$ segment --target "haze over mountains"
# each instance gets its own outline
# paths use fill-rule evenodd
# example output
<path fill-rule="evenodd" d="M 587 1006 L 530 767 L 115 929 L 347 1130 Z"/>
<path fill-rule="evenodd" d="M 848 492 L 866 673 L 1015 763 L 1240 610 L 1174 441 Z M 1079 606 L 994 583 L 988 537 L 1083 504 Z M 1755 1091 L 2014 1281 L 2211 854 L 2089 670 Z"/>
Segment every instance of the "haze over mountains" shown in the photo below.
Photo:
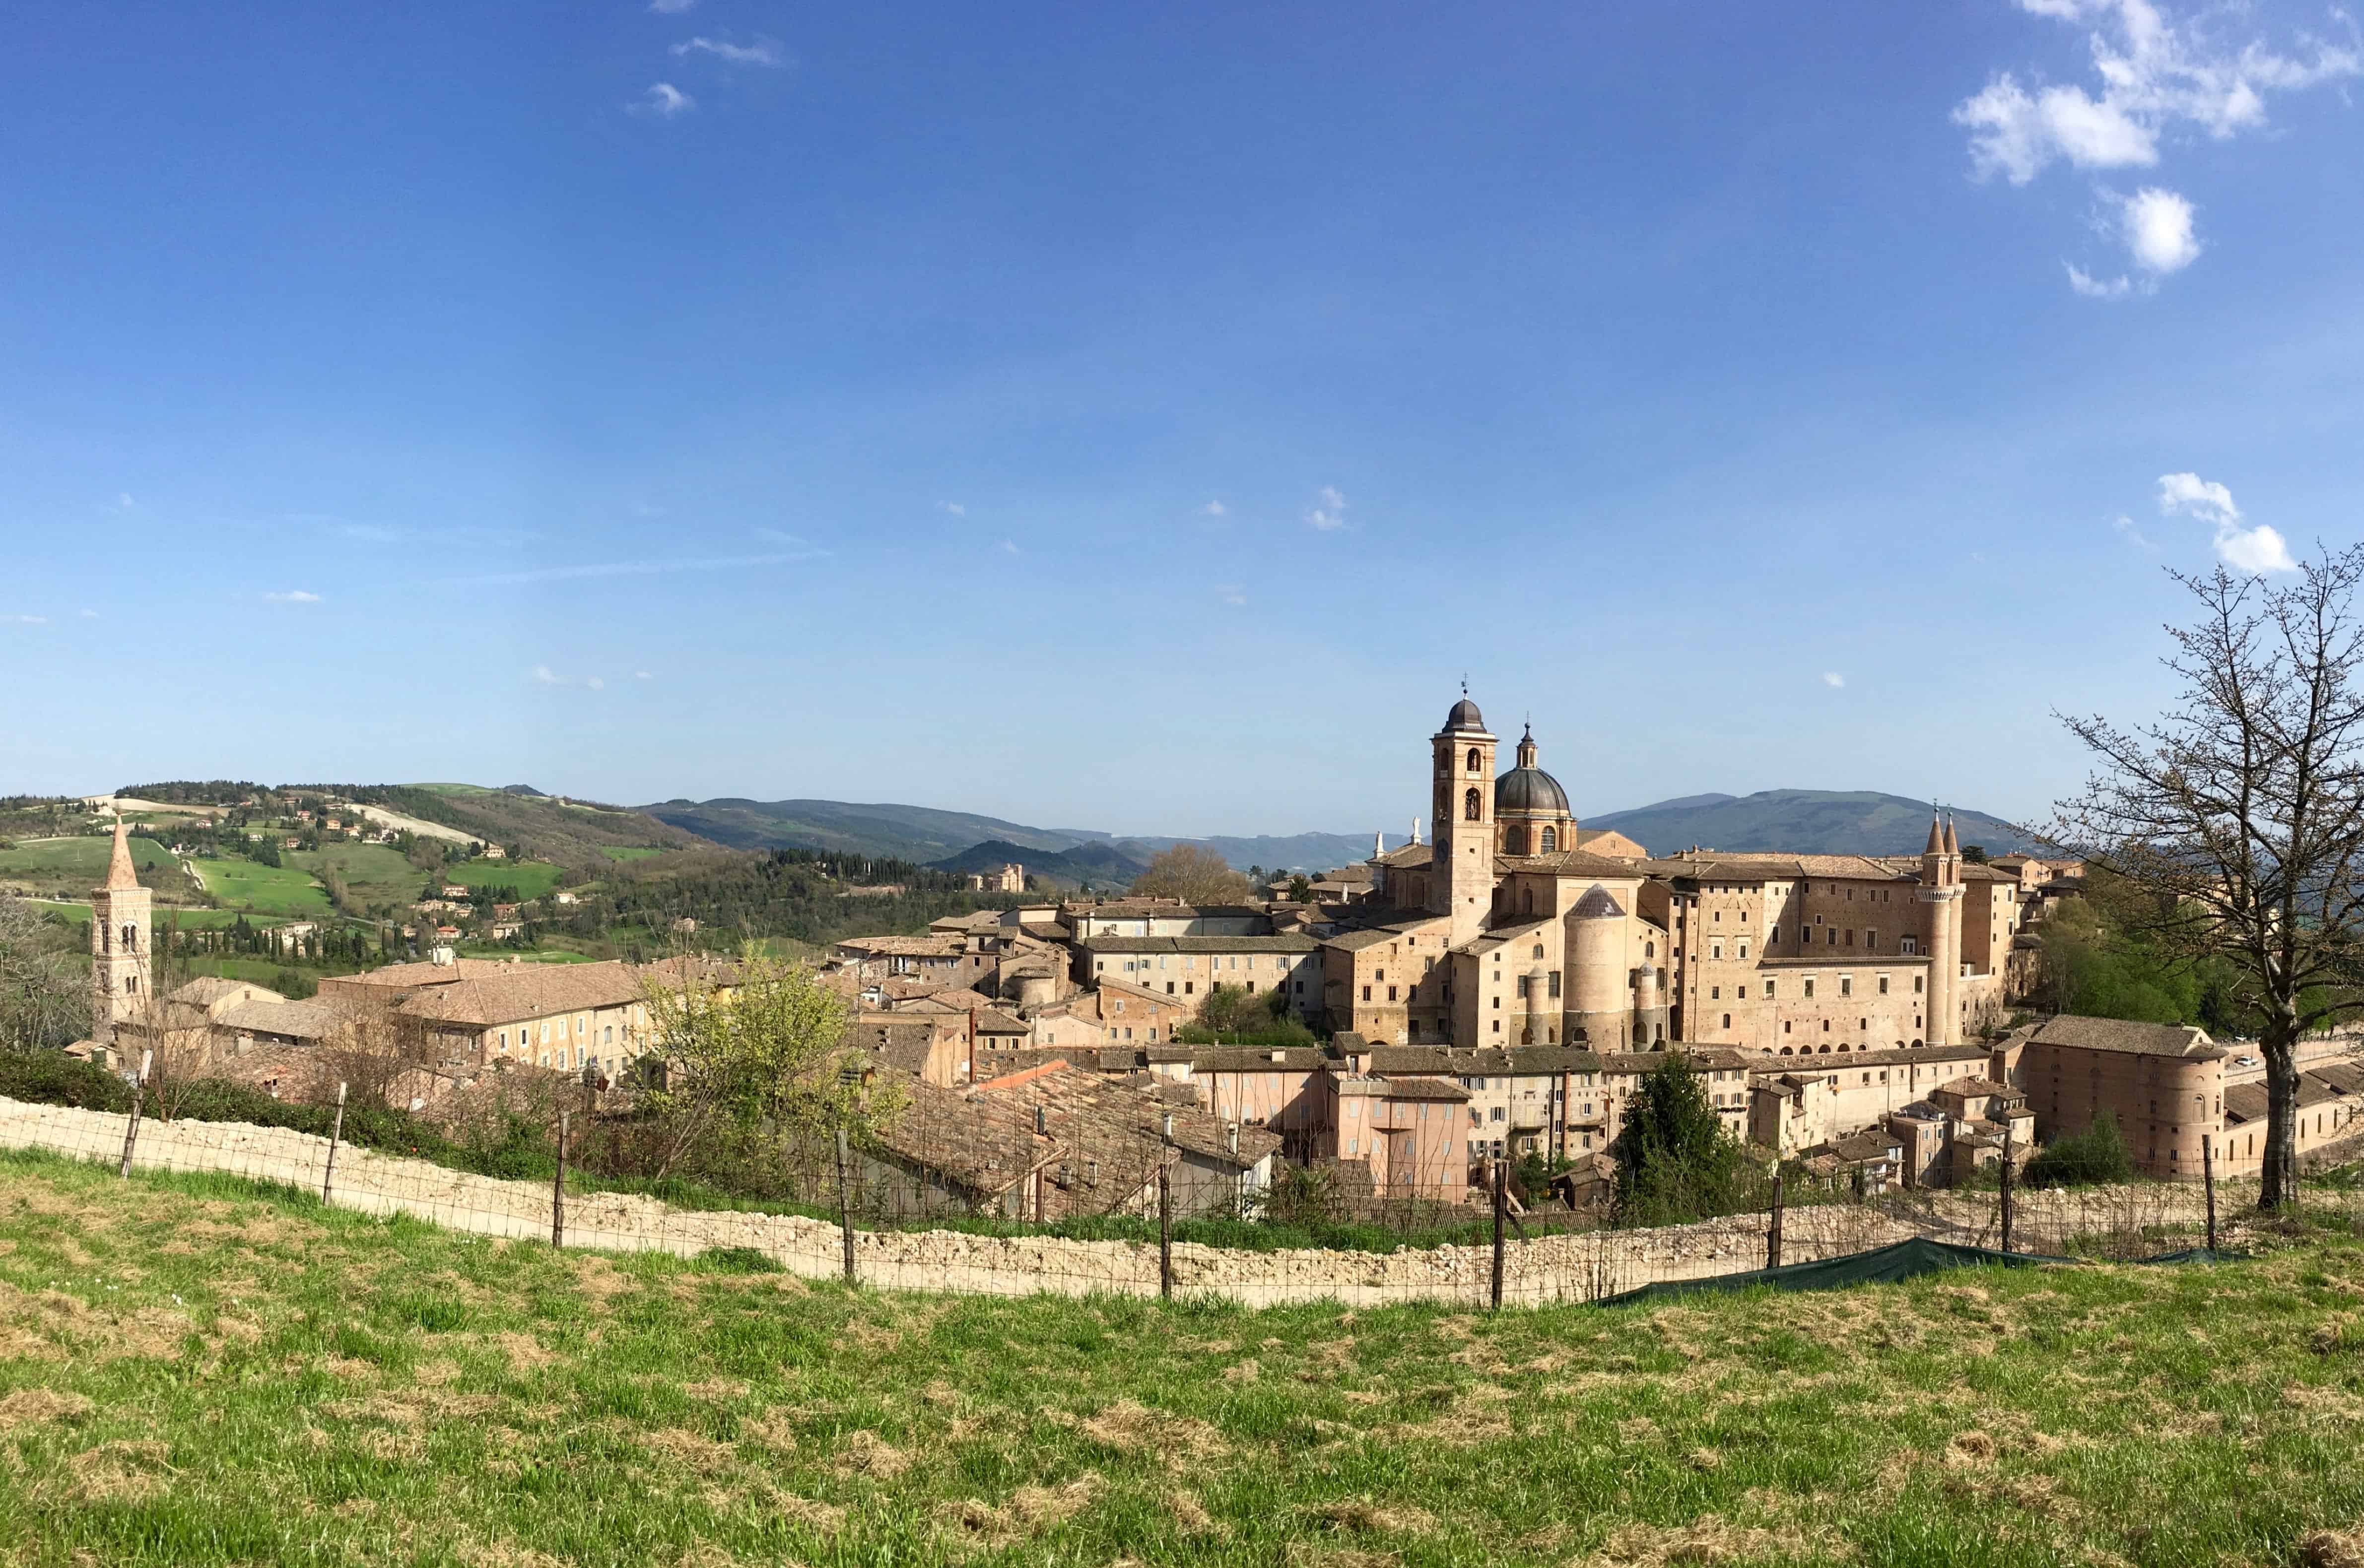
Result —
<path fill-rule="evenodd" d="M 1186 839 L 1065 828 L 1035 828 L 980 815 L 915 806 L 804 799 L 770 802 L 724 798 L 702 802 L 676 799 L 641 807 L 646 814 L 675 828 L 739 849 L 797 847 L 898 859 L 960 871 L 984 871 L 1017 860 L 1037 874 L 1102 887 L 1128 882 L 1162 849 L 1188 840 L 1212 850 L 1236 868 L 1320 871 L 1364 860 L 1372 852 L 1370 832 Z M 1911 854 L 1921 849 L 1932 808 L 1928 803 L 1874 792 L 1772 790 L 1744 796 L 1706 793 L 1580 819 L 1587 828 L 1614 828 L 1659 855 L 1699 845 L 1736 852 L 1782 851 L 1804 853 Z M 2010 825 L 1979 811 L 1956 811 L 1961 839 L 1999 853 L 2023 843 Z M 1405 841 L 1399 828 L 1387 839 L 1391 848 Z"/>

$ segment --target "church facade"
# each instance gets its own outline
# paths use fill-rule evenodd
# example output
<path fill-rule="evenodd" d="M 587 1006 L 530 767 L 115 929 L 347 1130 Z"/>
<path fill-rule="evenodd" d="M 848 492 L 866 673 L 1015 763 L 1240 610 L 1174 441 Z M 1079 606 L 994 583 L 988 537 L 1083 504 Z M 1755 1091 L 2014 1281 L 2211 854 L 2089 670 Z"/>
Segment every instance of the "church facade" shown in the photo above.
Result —
<path fill-rule="evenodd" d="M 1606 854 L 1578 846 L 1581 830 L 1560 784 L 1541 767 L 1531 731 L 1518 740 L 1513 768 L 1496 773 L 1498 740 L 1466 694 L 1429 741 L 1433 840 L 1374 857 L 1374 918 L 1323 940 L 1323 999 L 1333 1023 L 1375 1042 L 1494 1048 L 1578 1045 L 1601 1052 L 1661 1050 L 1677 1043 L 1740 1048 L 1773 1056 L 1830 1056 L 1957 1043 L 1978 1033 L 2001 1012 L 2002 974 L 2020 913 L 2014 879 L 1964 862 L 1950 825 L 1934 821 L 1924 854 L 1907 859 L 1817 855 Z"/>

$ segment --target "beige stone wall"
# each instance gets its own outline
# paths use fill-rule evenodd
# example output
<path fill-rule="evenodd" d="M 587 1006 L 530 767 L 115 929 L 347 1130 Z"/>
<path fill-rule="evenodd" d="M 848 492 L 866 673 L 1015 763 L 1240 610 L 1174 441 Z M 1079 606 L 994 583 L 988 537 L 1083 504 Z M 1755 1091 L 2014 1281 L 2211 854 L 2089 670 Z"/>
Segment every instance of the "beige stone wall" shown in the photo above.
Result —
<path fill-rule="evenodd" d="M 1158 1253 L 1153 1244 L 972 1236 L 954 1232 L 856 1231 L 857 1274 L 872 1287 L 998 1295 L 1157 1294 Z M 1178 1289 L 1257 1307 L 1318 1300 L 1364 1307 L 1411 1301 L 1481 1306 L 1489 1291 L 1490 1252 L 1485 1246 L 1376 1253 L 1300 1251 L 1251 1252 L 1182 1243 L 1174 1249 Z M 1520 1304 L 1583 1300 L 1662 1280 L 1703 1277 L 1762 1266 L 1765 1217 L 1737 1216 L 1670 1229 L 1582 1233 L 1509 1244 L 1506 1299 Z M 665 1251 L 687 1256 L 712 1248 L 753 1248 L 806 1278 L 833 1277 L 842 1270 L 841 1234 L 833 1225 L 804 1218 L 674 1210 L 645 1197 L 570 1194 L 566 1206 L 566 1244 L 603 1251 Z M 499 1181 L 348 1147 L 338 1150 L 333 1204 L 377 1215 L 403 1213 L 471 1233 L 546 1241 L 550 1232 L 552 1192 L 545 1183 Z M 142 1168 L 220 1172 L 318 1191 L 328 1147 L 325 1139 L 240 1124 L 149 1121 L 141 1126 L 136 1161 Z M 125 1117 L 0 1099 L 0 1147 L 43 1149 L 111 1163 L 120 1154 Z M 1863 1208 L 1794 1208 L 1785 1219 L 1786 1259 L 1798 1262 L 1885 1244 L 1912 1232 L 1906 1226 Z"/>

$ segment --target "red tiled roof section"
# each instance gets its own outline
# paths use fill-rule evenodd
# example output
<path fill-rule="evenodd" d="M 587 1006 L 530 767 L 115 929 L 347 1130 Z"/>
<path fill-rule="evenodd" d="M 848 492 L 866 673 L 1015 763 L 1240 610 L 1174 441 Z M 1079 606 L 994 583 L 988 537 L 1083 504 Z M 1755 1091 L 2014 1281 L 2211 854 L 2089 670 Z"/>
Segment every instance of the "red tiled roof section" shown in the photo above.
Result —
<path fill-rule="evenodd" d="M 496 975 L 463 981 L 423 991 L 398 1004 L 396 1010 L 407 1016 L 441 1022 L 487 1026 L 541 1018 L 573 1011 L 625 1005 L 641 999 L 641 984 L 631 969 L 619 962 L 573 965 L 545 965 L 508 970 Z"/>

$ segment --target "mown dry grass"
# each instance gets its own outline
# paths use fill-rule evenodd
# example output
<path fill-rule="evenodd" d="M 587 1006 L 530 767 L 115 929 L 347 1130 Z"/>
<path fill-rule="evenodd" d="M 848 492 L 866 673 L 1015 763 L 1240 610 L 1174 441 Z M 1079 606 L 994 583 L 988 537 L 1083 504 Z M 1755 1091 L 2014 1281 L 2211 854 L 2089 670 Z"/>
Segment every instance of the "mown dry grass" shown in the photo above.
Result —
<path fill-rule="evenodd" d="M 623 1564 L 1117 1562 L 1411 1568 L 1442 1564 L 2364 1562 L 2364 1248 L 2344 1235 L 2301 1236 L 2239 1265 L 1978 1272 L 1841 1294 L 1702 1298 L 1651 1308 L 1471 1313 L 881 1296 L 668 1258 L 568 1255 L 369 1218 L 225 1179 L 115 1178 L 89 1166 L 0 1157 L 0 1559 L 21 1563 Z"/>

